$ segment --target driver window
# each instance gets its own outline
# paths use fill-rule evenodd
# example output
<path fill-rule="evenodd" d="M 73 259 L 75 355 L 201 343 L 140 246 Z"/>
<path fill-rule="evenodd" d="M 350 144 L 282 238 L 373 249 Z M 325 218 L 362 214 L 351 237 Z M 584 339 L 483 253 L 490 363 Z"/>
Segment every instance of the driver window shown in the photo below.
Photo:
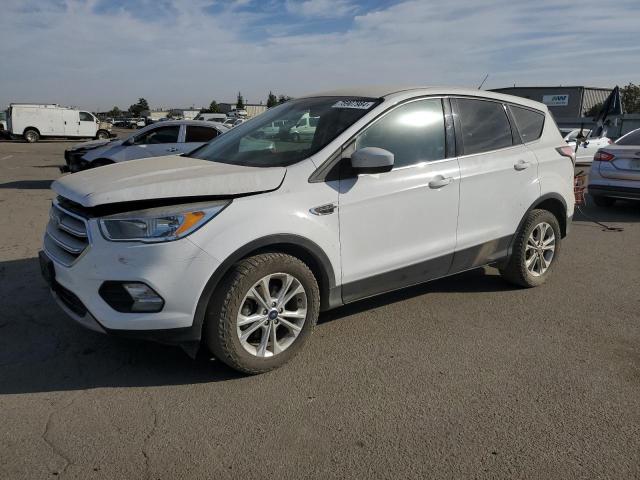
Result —
<path fill-rule="evenodd" d="M 137 145 L 148 144 L 154 144 L 177 143 L 179 134 L 180 126 L 166 126 L 164 127 L 156 128 L 136 138 L 134 143 Z"/>
<path fill-rule="evenodd" d="M 80 121 L 86 121 L 93 122 L 94 120 L 94 118 L 90 113 L 86 112 L 79 112 L 79 117 Z"/>
<path fill-rule="evenodd" d="M 395 155 L 394 169 L 427 161 L 443 159 L 446 151 L 444 115 L 441 99 L 427 99 L 411 102 L 396 108 L 385 115 L 363 131 L 356 139 L 356 149 L 367 147 L 379 147 L 391 152 Z"/>

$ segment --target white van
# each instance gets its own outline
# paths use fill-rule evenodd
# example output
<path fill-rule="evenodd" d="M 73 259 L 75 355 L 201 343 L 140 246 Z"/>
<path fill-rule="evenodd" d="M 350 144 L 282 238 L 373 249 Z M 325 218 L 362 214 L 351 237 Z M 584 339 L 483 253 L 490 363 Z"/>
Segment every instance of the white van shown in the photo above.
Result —
<path fill-rule="evenodd" d="M 109 139 L 111 126 L 107 124 L 101 124 L 97 118 L 89 112 L 72 109 L 53 104 L 10 104 L 8 112 L 8 131 L 13 138 L 21 137 L 30 143 L 36 142 L 42 137 L 86 138 Z"/>
<path fill-rule="evenodd" d="M 222 123 L 227 119 L 227 115 L 220 113 L 200 113 L 193 119 L 196 120 L 207 121 L 211 121 L 215 122 Z"/>

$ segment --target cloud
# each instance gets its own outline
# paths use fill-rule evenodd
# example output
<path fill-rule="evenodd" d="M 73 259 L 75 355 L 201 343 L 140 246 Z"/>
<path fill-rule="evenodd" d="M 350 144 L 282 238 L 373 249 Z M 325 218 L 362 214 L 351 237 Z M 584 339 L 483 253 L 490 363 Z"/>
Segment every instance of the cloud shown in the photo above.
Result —
<path fill-rule="evenodd" d="M 510 1 L 506 0 L 414 0 L 380 3 L 328 0 L 295 2 L 283 0 L 181 0 L 104 2 L 100 0 L 17 1 L 4 0 L 0 24 L 0 41 L 6 53 L 0 72 L 0 106 L 19 101 L 57 102 L 94 109 L 125 108 L 144 95 L 153 106 L 190 106 L 232 100 L 240 89 L 249 102 L 265 101 L 269 90 L 294 96 L 325 89 L 366 84 L 433 84 L 478 85 L 486 73 L 490 74 L 486 86 L 565 84 L 604 86 L 640 81 L 636 60 L 640 53 L 637 0 L 619 0 L 614 8 L 604 8 L 598 0 L 583 0 L 578 9 L 571 0 Z"/>
<path fill-rule="evenodd" d="M 356 11 L 357 7 L 348 0 L 286 0 L 286 8 L 289 13 L 308 17 L 331 18 L 343 17 Z"/>

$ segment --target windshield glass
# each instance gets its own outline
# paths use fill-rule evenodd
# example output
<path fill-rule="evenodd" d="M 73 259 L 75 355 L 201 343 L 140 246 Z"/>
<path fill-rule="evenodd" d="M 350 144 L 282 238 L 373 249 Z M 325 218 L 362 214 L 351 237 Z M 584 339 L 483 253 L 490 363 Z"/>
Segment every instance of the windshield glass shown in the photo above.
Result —
<path fill-rule="evenodd" d="M 632 132 L 618 139 L 615 143 L 619 145 L 640 145 L 640 129 Z"/>
<path fill-rule="evenodd" d="M 237 126 L 217 139 L 192 152 L 187 156 L 200 159 L 246 166 L 269 167 L 291 165 L 306 158 L 320 150 L 379 103 L 378 99 L 355 97 L 315 97 L 289 101 Z"/>

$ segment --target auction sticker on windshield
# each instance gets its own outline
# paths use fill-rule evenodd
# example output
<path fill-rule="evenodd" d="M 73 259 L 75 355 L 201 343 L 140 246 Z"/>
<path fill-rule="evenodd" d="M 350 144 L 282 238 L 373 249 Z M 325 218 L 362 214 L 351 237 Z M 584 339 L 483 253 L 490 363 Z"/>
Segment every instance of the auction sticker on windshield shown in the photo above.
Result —
<path fill-rule="evenodd" d="M 363 109 L 369 109 L 373 106 L 375 102 L 366 101 L 352 100 L 341 100 L 332 106 L 332 108 L 340 108 Z"/>

